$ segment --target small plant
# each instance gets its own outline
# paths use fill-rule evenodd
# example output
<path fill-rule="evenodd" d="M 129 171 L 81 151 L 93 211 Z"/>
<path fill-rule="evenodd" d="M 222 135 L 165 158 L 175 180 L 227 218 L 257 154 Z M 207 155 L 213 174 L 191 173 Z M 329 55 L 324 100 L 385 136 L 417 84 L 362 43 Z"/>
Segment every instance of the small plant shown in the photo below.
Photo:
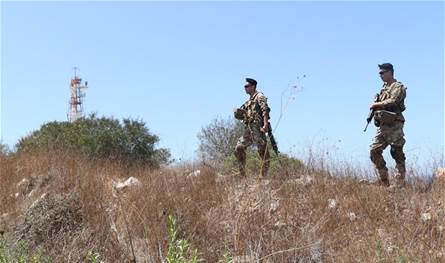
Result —
<path fill-rule="evenodd" d="M 39 247 L 39 248 L 30 251 L 26 241 L 22 240 L 18 242 L 16 247 L 14 248 L 9 247 L 7 243 L 4 239 L 0 239 L 0 263 L 46 263 L 51 261 L 43 254 L 43 249 Z"/>
<path fill-rule="evenodd" d="M 7 253 L 6 242 L 2 239 L 0 239 L 0 263 L 7 263 L 8 261 L 8 257 Z"/>
<path fill-rule="evenodd" d="M 101 257 L 99 253 L 91 251 L 90 251 L 87 256 L 87 258 L 88 262 L 93 263 L 103 263 L 105 262 L 100 259 L 100 257 Z"/>
<path fill-rule="evenodd" d="M 12 153 L 12 152 L 8 146 L 9 145 L 5 144 L 1 141 L 0 142 L 0 156 L 6 156 Z"/>
<path fill-rule="evenodd" d="M 31 259 L 31 263 L 37 263 L 50 262 L 48 258 L 44 255 L 43 249 L 39 247 L 34 252 L 30 257 Z"/>
<path fill-rule="evenodd" d="M 223 254 L 223 258 L 222 262 L 225 263 L 233 263 L 233 256 L 229 253 L 231 252 L 227 252 Z"/>
<path fill-rule="evenodd" d="M 168 263 L 196 263 L 200 261 L 198 258 L 198 254 L 197 249 L 191 250 L 190 245 L 187 240 L 183 239 L 178 239 L 178 235 L 176 221 L 175 216 L 169 215 L 167 223 L 169 238 L 169 244 L 168 251 L 166 259 Z"/>
<path fill-rule="evenodd" d="M 382 255 L 382 243 L 380 239 L 379 238 L 376 242 L 376 251 L 377 261 L 379 262 L 383 260 Z"/>
<path fill-rule="evenodd" d="M 20 240 L 17 245 L 17 247 L 13 254 L 13 256 L 14 262 L 21 263 L 26 263 L 27 261 L 27 254 L 28 248 L 27 244 L 24 240 Z"/>
<path fill-rule="evenodd" d="M 398 248 L 397 250 L 398 252 L 397 262 L 400 263 L 405 263 L 409 262 L 406 256 L 401 249 Z"/>
<path fill-rule="evenodd" d="M 269 144 L 268 148 L 270 153 L 270 162 L 269 171 L 268 175 L 272 177 L 280 176 L 288 174 L 288 172 L 295 172 L 304 167 L 301 161 L 293 157 L 280 153 L 278 157 L 276 154 L 271 151 L 271 147 Z M 246 168 L 247 174 L 254 175 L 259 173 L 262 165 L 262 160 L 258 153 L 252 148 L 246 150 Z M 230 172 L 238 169 L 238 164 L 234 153 L 227 158 L 223 160 L 222 171 L 229 174 Z"/>

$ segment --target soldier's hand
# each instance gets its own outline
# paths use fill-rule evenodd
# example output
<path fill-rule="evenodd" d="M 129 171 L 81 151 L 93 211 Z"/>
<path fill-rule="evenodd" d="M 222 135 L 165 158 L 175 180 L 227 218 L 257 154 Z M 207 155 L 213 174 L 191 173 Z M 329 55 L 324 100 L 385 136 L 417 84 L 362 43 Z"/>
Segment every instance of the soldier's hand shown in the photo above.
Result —
<path fill-rule="evenodd" d="M 245 110 L 239 108 L 235 108 L 237 109 L 234 109 L 234 117 L 239 120 L 243 120 L 245 116 L 246 113 Z"/>
<path fill-rule="evenodd" d="M 382 107 L 381 103 L 377 102 L 374 102 L 376 103 L 372 103 L 370 106 L 370 109 L 377 109 L 382 108 Z"/>
<path fill-rule="evenodd" d="M 269 126 L 267 122 L 265 125 L 264 123 L 264 125 L 260 130 L 265 133 L 267 133 L 269 130 Z"/>

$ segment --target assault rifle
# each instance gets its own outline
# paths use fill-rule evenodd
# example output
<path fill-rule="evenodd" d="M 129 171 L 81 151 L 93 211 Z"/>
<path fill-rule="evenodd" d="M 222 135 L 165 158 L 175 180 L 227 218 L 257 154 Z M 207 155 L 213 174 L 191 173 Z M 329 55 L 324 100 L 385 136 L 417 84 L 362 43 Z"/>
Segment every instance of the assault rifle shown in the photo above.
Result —
<path fill-rule="evenodd" d="M 370 109 L 370 111 L 366 120 L 367 120 L 367 123 L 365 127 L 364 132 L 366 132 L 368 126 L 374 116 L 375 110 L 376 109 Z M 378 102 L 379 100 L 379 94 L 376 94 L 375 99 L 374 97 L 374 102 Z"/>
<path fill-rule="evenodd" d="M 279 152 L 277 143 L 272 132 L 272 128 L 270 122 L 268 122 L 269 129 L 268 130 L 268 136 L 270 140 L 273 151 L 275 152 L 278 157 L 279 153 Z"/>
<path fill-rule="evenodd" d="M 270 122 L 268 122 L 269 129 L 268 130 L 267 134 L 270 140 L 273 151 L 276 153 L 277 157 L 279 154 L 278 146 L 273 134 L 272 129 Z M 243 104 L 240 108 L 234 109 L 234 114 L 235 118 L 240 120 L 247 121 L 246 119 L 247 117 L 246 112 L 246 108 Z"/>

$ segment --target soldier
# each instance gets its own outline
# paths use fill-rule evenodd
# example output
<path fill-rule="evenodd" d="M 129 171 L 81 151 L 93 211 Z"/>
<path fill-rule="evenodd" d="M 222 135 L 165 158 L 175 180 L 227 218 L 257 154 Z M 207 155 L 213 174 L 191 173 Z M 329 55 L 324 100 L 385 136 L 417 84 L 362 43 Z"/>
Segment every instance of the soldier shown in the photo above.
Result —
<path fill-rule="evenodd" d="M 270 109 L 267 103 L 267 99 L 264 94 L 256 90 L 257 85 L 257 81 L 250 78 L 246 78 L 246 82 L 244 86 L 246 93 L 250 96 L 249 100 L 245 102 L 241 108 L 235 110 L 235 118 L 242 120 L 245 124 L 244 134 L 239 139 L 235 148 L 235 153 L 238 163 L 241 176 L 245 176 L 246 154 L 246 148 L 253 144 L 257 146 L 259 154 L 262 160 L 261 165 L 261 177 L 266 176 L 269 168 L 270 156 L 267 147 L 267 141 L 266 134 L 269 130 L 269 115 Z"/>
<path fill-rule="evenodd" d="M 378 100 L 370 105 L 370 109 L 374 110 L 374 123 L 378 127 L 376 135 L 370 147 L 370 157 L 376 168 L 380 178 L 379 183 L 385 186 L 389 186 L 388 173 L 385 160 L 382 155 L 383 150 L 390 144 L 390 153 L 396 163 L 396 173 L 397 185 L 402 186 L 404 182 L 406 170 L 405 167 L 405 155 L 403 151 L 403 147 L 405 143 L 403 128 L 405 120 L 402 113 L 405 109 L 404 100 L 406 96 L 406 89 L 402 83 L 394 79 L 394 72 L 393 65 L 389 63 L 378 65 L 380 77 L 384 83 L 379 95 Z"/>

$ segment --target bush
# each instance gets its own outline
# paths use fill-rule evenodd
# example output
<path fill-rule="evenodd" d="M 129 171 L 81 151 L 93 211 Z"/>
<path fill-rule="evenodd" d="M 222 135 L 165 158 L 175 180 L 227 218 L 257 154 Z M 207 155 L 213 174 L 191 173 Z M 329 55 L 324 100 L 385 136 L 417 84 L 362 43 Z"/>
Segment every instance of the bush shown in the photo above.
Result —
<path fill-rule="evenodd" d="M 268 176 L 275 177 L 284 176 L 293 174 L 303 168 L 303 163 L 299 160 L 286 154 L 281 153 L 277 156 L 271 149 L 271 145 L 268 146 L 271 155 L 270 160 L 270 164 Z M 251 148 L 247 150 L 246 165 L 246 171 L 248 175 L 256 175 L 260 173 L 262 161 L 259 154 Z M 222 167 L 224 173 L 229 173 L 232 171 L 237 171 L 238 167 L 237 161 L 235 155 L 233 154 L 223 161 L 223 169 Z"/>
<path fill-rule="evenodd" d="M 199 142 L 200 142 L 198 150 L 202 160 L 214 166 L 223 170 L 223 172 L 228 173 L 237 168 L 236 158 L 234 155 L 234 151 L 237 141 L 242 135 L 244 131 L 244 125 L 243 123 L 232 118 L 225 119 L 219 118 L 215 118 L 211 123 L 202 129 L 198 135 Z M 268 147 L 271 154 L 271 162 L 269 172 L 269 174 L 274 176 L 282 174 L 287 174 L 302 168 L 302 163 L 297 159 L 281 153 L 277 157 L 274 153 L 270 144 L 270 142 Z M 259 173 L 261 166 L 261 160 L 259 155 L 252 146 L 247 151 L 246 169 L 248 173 L 255 174 Z"/>
<path fill-rule="evenodd" d="M 128 165 L 146 165 L 157 168 L 162 164 L 168 163 L 170 156 L 168 149 L 154 149 L 159 140 L 157 136 L 150 133 L 144 122 L 130 119 L 124 119 L 121 123 L 118 119 L 102 117 L 98 119 L 94 113 L 86 118 L 79 119 L 74 122 L 60 122 L 56 121 L 43 124 L 40 129 L 25 137 L 20 139 L 16 146 L 17 152 L 30 151 L 35 151 L 68 150 L 82 155 L 93 161 L 102 159 L 104 160 L 121 161 Z"/>
<path fill-rule="evenodd" d="M 9 148 L 7 144 L 3 144 L 0 140 L 0 156 L 6 156 L 10 154 L 11 154 L 11 150 Z"/>
<path fill-rule="evenodd" d="M 50 262 L 50 259 L 44 255 L 42 248 L 38 248 L 33 250 L 29 248 L 27 242 L 23 240 L 20 240 L 15 247 L 8 245 L 6 241 L 2 238 L 0 238 L 0 263 L 28 263 L 26 262 L 35 263 L 43 263 Z"/>
<path fill-rule="evenodd" d="M 191 250 L 189 242 L 185 239 L 178 239 L 178 231 L 176 223 L 176 219 L 171 215 L 169 215 L 167 223 L 168 226 L 169 244 L 166 261 L 169 263 L 195 263 L 199 262 L 197 249 Z"/>
<path fill-rule="evenodd" d="M 87 258 L 88 262 L 93 263 L 103 263 L 105 262 L 100 259 L 101 258 L 100 254 L 92 251 L 91 251 L 87 254 Z"/>
<path fill-rule="evenodd" d="M 243 123 L 232 118 L 225 119 L 219 118 L 215 118 L 210 124 L 205 127 L 203 127 L 197 136 L 199 140 L 199 146 L 198 151 L 202 160 L 214 166 L 220 166 L 221 161 L 229 157 L 234 151 L 238 138 L 242 135 L 244 127 Z"/>

